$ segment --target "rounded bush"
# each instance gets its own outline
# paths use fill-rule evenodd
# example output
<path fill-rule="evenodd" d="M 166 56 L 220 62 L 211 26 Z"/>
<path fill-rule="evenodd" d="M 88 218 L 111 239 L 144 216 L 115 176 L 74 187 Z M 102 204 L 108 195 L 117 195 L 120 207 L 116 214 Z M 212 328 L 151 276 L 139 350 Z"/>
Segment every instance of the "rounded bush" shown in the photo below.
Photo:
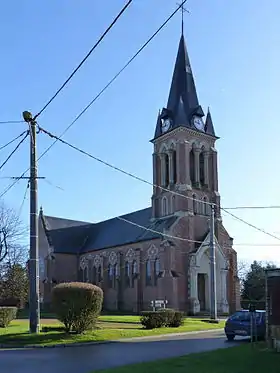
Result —
<path fill-rule="evenodd" d="M 151 329 L 163 327 L 164 325 L 165 318 L 164 318 L 162 313 L 157 311 L 147 311 L 142 313 L 140 320 L 141 323 L 145 329 Z"/>
<path fill-rule="evenodd" d="M 178 311 L 174 311 L 173 317 L 171 321 L 169 322 L 167 326 L 170 327 L 179 327 L 183 324 L 184 316 L 183 312 Z"/>
<path fill-rule="evenodd" d="M 54 311 L 57 316 L 58 320 L 62 322 L 65 326 L 66 331 L 69 332 L 81 333 L 94 327 L 102 309 L 103 297 L 103 292 L 101 288 L 89 283 L 72 282 L 70 283 L 62 283 L 54 287 L 52 291 L 52 306 Z"/>
<path fill-rule="evenodd" d="M 173 320 L 175 314 L 175 310 L 167 308 L 163 309 L 160 309 L 156 312 L 160 312 L 162 316 L 164 325 L 168 327 Z"/>
<path fill-rule="evenodd" d="M 142 325 L 147 329 L 151 329 L 165 327 L 178 327 L 182 325 L 184 316 L 183 312 L 172 310 L 174 309 L 160 309 L 156 311 L 151 311 L 143 312 L 141 317 L 140 320 Z"/>
<path fill-rule="evenodd" d="M 9 326 L 10 322 L 16 318 L 17 312 L 17 308 L 15 307 L 0 307 L 0 328 L 5 328 Z"/>

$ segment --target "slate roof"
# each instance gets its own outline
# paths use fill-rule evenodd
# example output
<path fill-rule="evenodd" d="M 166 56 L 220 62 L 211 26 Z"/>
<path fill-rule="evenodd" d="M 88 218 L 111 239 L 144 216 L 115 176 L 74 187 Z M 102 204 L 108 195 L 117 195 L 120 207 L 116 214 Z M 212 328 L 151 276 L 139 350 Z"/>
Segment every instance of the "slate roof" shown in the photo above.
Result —
<path fill-rule="evenodd" d="M 152 232 L 121 220 L 117 217 L 97 223 L 92 223 L 77 221 L 41 215 L 45 224 L 47 237 L 50 243 L 53 247 L 55 253 L 64 253 L 79 254 L 97 250 L 120 246 L 137 242 L 149 240 L 162 237 L 160 233 L 167 229 L 175 222 L 177 218 L 173 216 L 151 222 L 152 208 L 146 208 L 120 217 L 133 223 L 157 232 Z"/>
<path fill-rule="evenodd" d="M 203 117 L 204 113 L 199 103 L 195 84 L 190 62 L 186 46 L 184 35 L 182 34 L 180 39 L 178 51 L 173 74 L 169 96 L 166 109 L 165 107 L 158 117 L 154 138 L 154 139 L 162 135 L 161 128 L 161 120 L 166 117 L 169 117 L 172 121 L 172 126 L 170 130 L 181 126 L 197 130 L 194 126 L 192 122 L 193 115 Z M 209 123 L 206 133 L 212 136 L 215 136 L 213 124 L 211 119 L 212 127 Z"/>
<path fill-rule="evenodd" d="M 209 107 L 208 110 L 205 123 L 205 133 L 215 136 L 215 132 L 213 123 L 212 118 Z"/>
<path fill-rule="evenodd" d="M 59 229 L 68 228 L 72 227 L 85 225 L 92 224 L 92 222 L 77 221 L 73 220 L 56 217 L 48 216 L 44 216 L 47 229 L 51 230 L 54 229 Z"/>

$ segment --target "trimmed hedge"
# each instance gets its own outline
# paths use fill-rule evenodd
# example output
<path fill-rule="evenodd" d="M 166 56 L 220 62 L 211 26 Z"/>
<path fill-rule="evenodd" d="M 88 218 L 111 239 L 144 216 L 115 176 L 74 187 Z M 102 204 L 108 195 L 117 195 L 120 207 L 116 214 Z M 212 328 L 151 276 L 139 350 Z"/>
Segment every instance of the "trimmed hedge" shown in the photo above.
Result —
<path fill-rule="evenodd" d="M 157 311 L 146 311 L 142 313 L 140 320 L 141 323 L 145 329 L 151 329 L 160 328 L 164 326 L 164 319 L 163 314 Z"/>
<path fill-rule="evenodd" d="M 153 311 L 149 311 L 143 312 L 140 319 L 141 323 L 145 329 L 152 329 L 164 327 L 178 327 L 182 325 L 183 323 L 183 318 L 184 316 L 182 312 L 173 310 L 174 309 L 159 309 L 161 310 Z"/>
<path fill-rule="evenodd" d="M 82 333 L 87 330 L 94 328 L 95 325 L 102 308 L 103 298 L 103 293 L 102 289 L 90 283 L 73 282 L 71 283 L 62 283 L 54 287 L 52 291 L 52 306 L 57 317 L 65 326 L 66 332 L 74 332 L 78 334 Z"/>
<path fill-rule="evenodd" d="M 5 328 L 9 326 L 10 322 L 16 318 L 17 312 L 17 308 L 15 307 L 0 307 L 0 328 Z"/>
<path fill-rule="evenodd" d="M 164 309 L 160 309 L 156 311 L 160 313 L 161 313 L 163 321 L 163 325 L 168 327 L 170 323 L 171 323 L 173 319 L 175 314 L 175 310 L 173 309 L 166 308 Z"/>
<path fill-rule="evenodd" d="M 177 311 L 175 311 L 173 318 L 170 322 L 169 321 L 168 327 L 174 327 L 172 328 L 180 327 L 182 324 L 183 326 L 184 316 L 183 312 Z"/>

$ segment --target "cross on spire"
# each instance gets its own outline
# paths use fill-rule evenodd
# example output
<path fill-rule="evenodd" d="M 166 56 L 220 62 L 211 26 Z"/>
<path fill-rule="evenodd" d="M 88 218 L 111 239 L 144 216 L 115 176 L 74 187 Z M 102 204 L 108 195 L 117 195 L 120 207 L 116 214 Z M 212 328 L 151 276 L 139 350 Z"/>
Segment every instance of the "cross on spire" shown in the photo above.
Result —
<path fill-rule="evenodd" d="M 177 6 L 178 4 L 181 8 L 181 20 L 182 34 L 183 36 L 184 28 L 184 13 L 187 12 L 189 13 L 189 11 L 183 6 L 184 2 L 184 0 L 182 0 L 180 5 L 180 3 L 177 3 Z"/>

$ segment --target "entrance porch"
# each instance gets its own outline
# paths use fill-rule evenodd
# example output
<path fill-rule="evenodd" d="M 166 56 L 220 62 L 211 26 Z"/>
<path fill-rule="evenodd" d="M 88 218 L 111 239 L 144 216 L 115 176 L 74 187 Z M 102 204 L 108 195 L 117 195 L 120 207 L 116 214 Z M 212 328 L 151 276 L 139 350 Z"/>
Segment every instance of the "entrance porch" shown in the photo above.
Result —
<path fill-rule="evenodd" d="M 205 240 L 194 254 L 192 254 L 190 262 L 190 288 L 191 312 L 196 315 L 200 312 L 206 312 L 210 311 L 210 298 L 211 294 L 210 287 L 210 268 L 209 245 L 209 234 Z M 226 257 L 215 238 L 216 269 L 216 283 L 217 305 L 217 312 L 225 314 L 229 312 L 229 307 L 227 299 L 227 281 L 228 265 Z"/>

